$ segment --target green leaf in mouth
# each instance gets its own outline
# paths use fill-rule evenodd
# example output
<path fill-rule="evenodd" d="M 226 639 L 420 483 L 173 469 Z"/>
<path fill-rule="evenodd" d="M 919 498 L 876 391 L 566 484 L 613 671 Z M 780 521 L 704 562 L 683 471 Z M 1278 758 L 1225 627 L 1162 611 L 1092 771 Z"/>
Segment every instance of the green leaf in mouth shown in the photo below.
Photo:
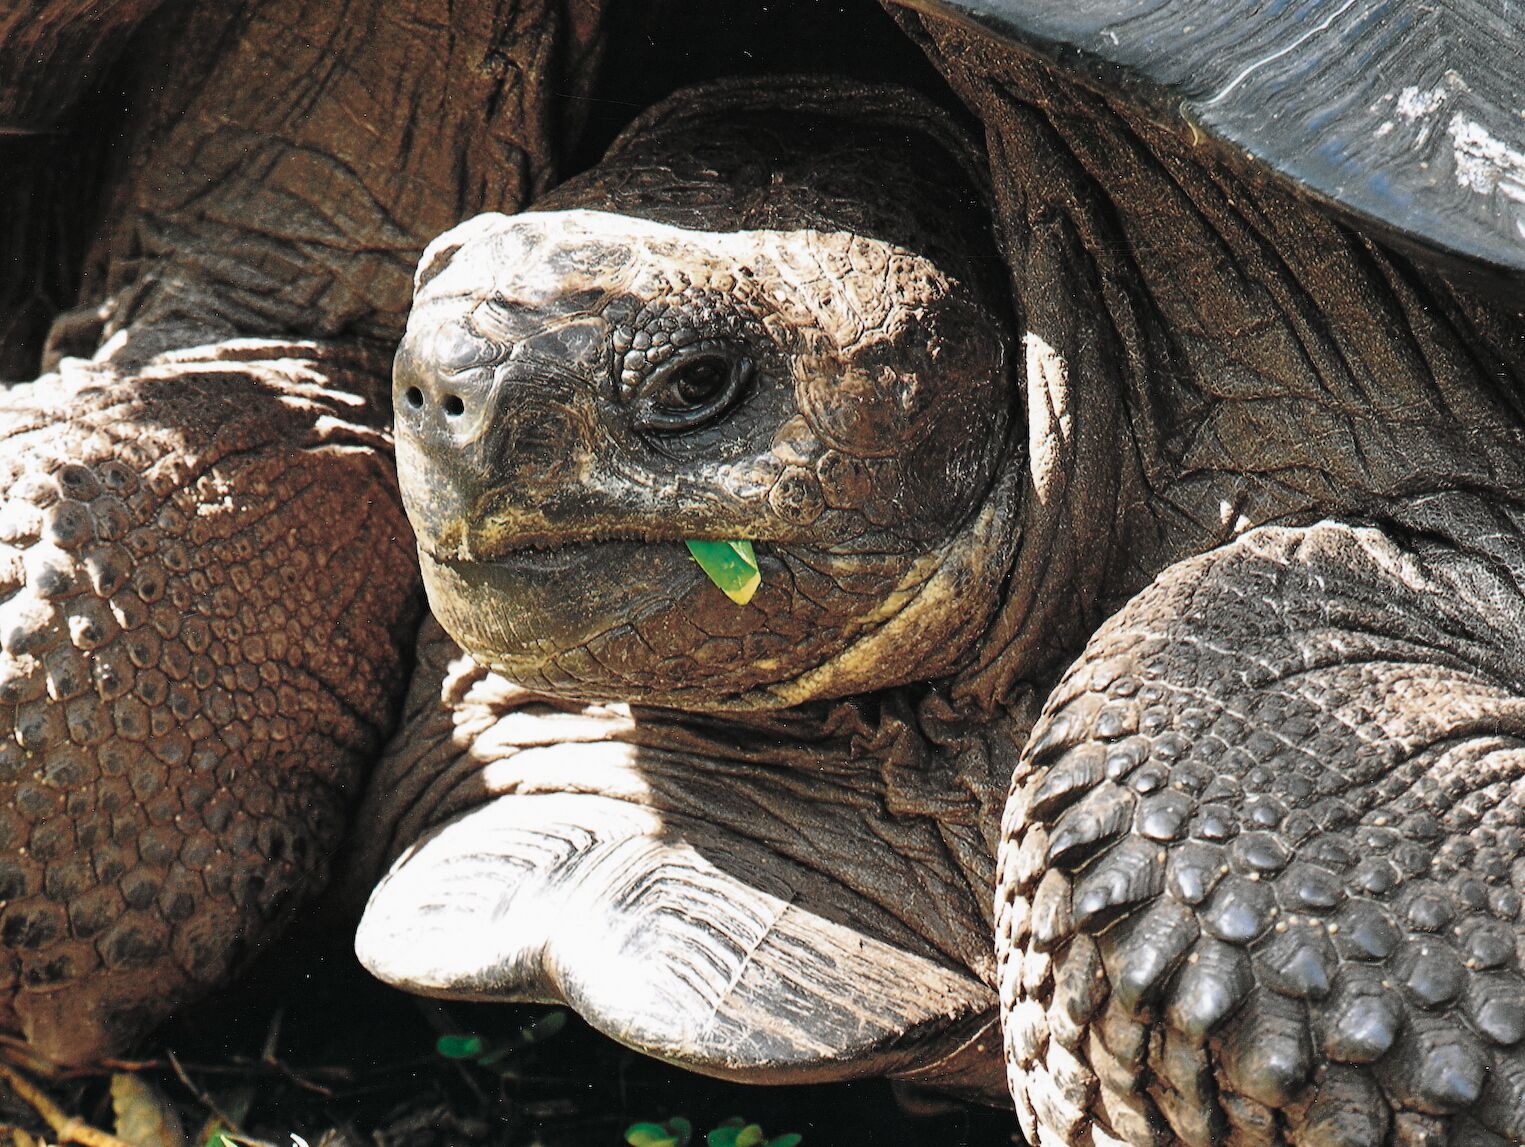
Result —
<path fill-rule="evenodd" d="M 686 545 L 694 559 L 718 588 L 737 604 L 744 605 L 749 602 L 760 585 L 761 579 L 759 566 L 752 543 L 745 540 L 731 541 L 686 540 Z"/>

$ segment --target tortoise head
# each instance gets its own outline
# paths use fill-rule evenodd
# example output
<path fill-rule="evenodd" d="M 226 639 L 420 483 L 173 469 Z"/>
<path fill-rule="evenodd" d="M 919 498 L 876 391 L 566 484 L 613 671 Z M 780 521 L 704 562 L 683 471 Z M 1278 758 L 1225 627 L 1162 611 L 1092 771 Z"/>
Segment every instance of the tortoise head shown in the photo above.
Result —
<path fill-rule="evenodd" d="M 541 693 L 708 709 L 777 707 L 945 674 L 989 615 L 1010 557 L 1008 487 L 997 480 L 1010 416 L 1005 323 L 990 267 L 998 267 L 974 176 L 942 141 L 906 125 L 888 147 L 872 130 L 808 110 L 734 116 L 707 132 L 652 131 L 528 215 L 479 217 L 438 238 L 425 255 L 395 373 L 399 470 L 434 612 L 446 628 L 478 661 Z M 751 541 L 762 581 L 745 605 L 728 599 L 690 556 L 686 540 Z"/>

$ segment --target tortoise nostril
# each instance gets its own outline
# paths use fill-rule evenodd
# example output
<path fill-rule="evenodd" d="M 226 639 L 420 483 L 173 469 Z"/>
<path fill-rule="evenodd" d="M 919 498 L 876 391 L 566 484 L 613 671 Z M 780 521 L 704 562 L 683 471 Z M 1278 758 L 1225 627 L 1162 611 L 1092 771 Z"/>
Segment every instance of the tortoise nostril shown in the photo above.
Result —
<path fill-rule="evenodd" d="M 451 394 L 446 396 L 442 404 L 443 408 L 447 415 L 454 417 L 461 415 L 465 409 L 465 405 L 462 399 L 457 395 Z"/>
<path fill-rule="evenodd" d="M 424 401 L 423 391 L 418 386 L 413 386 L 406 389 L 404 393 L 404 400 L 409 407 L 416 410 L 422 408 Z"/>

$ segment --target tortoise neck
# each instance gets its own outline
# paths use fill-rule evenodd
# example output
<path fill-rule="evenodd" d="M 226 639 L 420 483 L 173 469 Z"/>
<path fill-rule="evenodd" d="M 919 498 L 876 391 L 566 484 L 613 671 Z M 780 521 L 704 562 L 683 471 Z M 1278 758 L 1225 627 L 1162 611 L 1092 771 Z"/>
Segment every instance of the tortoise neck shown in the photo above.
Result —
<path fill-rule="evenodd" d="M 1525 348 L 1506 334 L 1511 316 L 1386 250 L 1281 185 L 1078 84 L 1043 63 L 932 17 L 921 17 L 922 45 L 987 127 L 997 208 L 1025 349 L 1030 471 L 1020 548 L 1005 605 L 961 687 L 962 695 L 989 705 L 1019 681 L 1040 679 L 1075 654 L 1101 619 L 1175 561 L 1220 545 L 1259 525 L 1333 517 L 1424 524 L 1423 500 L 1439 493 L 1524 490 Z"/>

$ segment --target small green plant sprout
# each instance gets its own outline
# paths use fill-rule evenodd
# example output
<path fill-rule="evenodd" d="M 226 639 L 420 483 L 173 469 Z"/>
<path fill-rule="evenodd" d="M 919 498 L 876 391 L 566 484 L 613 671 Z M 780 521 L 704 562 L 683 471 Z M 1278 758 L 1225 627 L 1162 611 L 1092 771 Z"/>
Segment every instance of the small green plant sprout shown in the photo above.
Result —
<path fill-rule="evenodd" d="M 514 1075 L 514 1069 L 505 1063 L 514 1056 L 555 1035 L 566 1026 L 567 1012 L 553 1009 L 507 1038 L 491 1042 L 476 1034 L 450 1034 L 437 1037 L 435 1051 L 444 1058 L 461 1061 L 468 1061 L 506 1077 Z"/>
<path fill-rule="evenodd" d="M 752 543 L 746 540 L 728 541 L 686 540 L 686 545 L 694 559 L 718 588 L 739 605 L 746 605 L 751 599 L 761 583 L 760 569 Z"/>
<path fill-rule="evenodd" d="M 802 1136 L 797 1133 L 786 1133 L 769 1139 L 758 1124 L 746 1122 L 742 1117 L 732 1117 L 724 1121 L 706 1134 L 705 1141 L 706 1147 L 794 1147 L 802 1141 Z M 662 1124 L 645 1122 L 633 1124 L 625 1132 L 626 1143 L 633 1147 L 689 1147 L 692 1134 L 692 1124 L 684 1117 L 675 1117 Z"/>
<path fill-rule="evenodd" d="M 801 1134 L 790 1132 L 769 1139 L 757 1123 L 747 1123 L 742 1117 L 731 1117 L 709 1132 L 706 1138 L 707 1147 L 794 1147 L 802 1141 Z"/>
<path fill-rule="evenodd" d="M 625 1141 L 632 1147 L 688 1147 L 692 1136 L 692 1124 L 686 1119 L 678 1115 L 661 1124 L 642 1122 L 631 1125 L 625 1132 Z"/>

